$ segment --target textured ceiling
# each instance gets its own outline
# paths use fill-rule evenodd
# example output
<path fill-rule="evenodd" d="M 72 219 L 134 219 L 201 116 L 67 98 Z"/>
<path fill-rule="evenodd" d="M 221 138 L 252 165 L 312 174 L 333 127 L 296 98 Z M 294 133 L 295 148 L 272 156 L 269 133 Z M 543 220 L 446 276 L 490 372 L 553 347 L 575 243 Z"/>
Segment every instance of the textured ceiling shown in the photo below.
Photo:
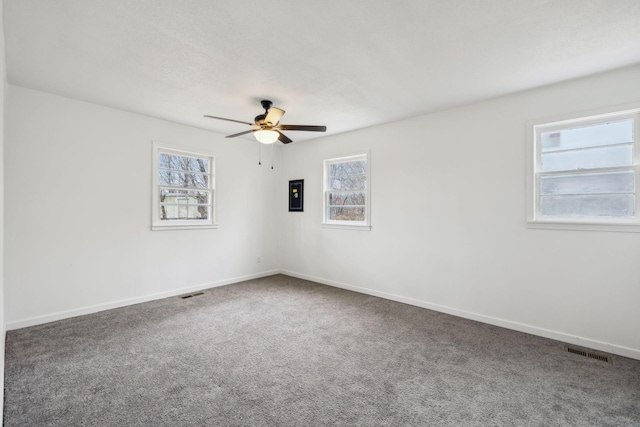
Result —
<path fill-rule="evenodd" d="M 203 118 L 204 113 L 248 122 L 261 112 L 259 99 L 271 99 L 277 107 L 288 110 L 281 123 L 326 125 L 330 134 L 397 120 L 640 62 L 640 0 L 364 0 L 319 2 L 284 0 L 264 2 L 241 0 L 3 0 L 8 82 L 14 84 L 225 133 L 245 131 L 244 125 Z M 323 135 L 306 132 L 287 132 L 296 142 Z"/>

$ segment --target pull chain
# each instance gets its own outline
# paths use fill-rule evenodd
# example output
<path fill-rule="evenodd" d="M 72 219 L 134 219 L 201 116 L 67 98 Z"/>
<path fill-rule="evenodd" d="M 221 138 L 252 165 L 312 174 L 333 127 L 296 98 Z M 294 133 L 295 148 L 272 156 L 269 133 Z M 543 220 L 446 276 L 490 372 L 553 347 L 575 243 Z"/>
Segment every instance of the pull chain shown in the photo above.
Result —
<path fill-rule="evenodd" d="M 259 153 L 259 163 L 257 164 L 261 165 L 261 145 L 263 145 L 259 142 L 258 141 Z"/>
<path fill-rule="evenodd" d="M 276 144 L 271 144 L 271 167 L 272 171 L 274 169 L 273 165 L 274 153 L 274 145 Z"/>

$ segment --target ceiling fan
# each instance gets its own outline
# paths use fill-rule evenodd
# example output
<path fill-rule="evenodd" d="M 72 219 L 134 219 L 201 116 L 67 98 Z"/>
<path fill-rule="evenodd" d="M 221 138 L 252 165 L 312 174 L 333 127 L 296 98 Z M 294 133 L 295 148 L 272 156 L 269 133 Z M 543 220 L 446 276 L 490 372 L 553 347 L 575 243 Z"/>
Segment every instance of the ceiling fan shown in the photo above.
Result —
<path fill-rule="evenodd" d="M 281 132 L 281 130 L 294 131 L 302 131 L 325 132 L 327 126 L 302 125 L 296 125 L 278 124 L 285 111 L 276 107 L 272 107 L 272 102 L 269 100 L 262 100 L 261 105 L 265 110 L 264 114 L 257 115 L 252 123 L 225 118 L 206 115 L 204 117 L 234 122 L 249 125 L 252 129 L 235 134 L 226 136 L 226 138 L 232 138 L 251 133 L 253 133 L 257 140 L 264 144 L 271 144 L 278 140 L 285 144 L 291 143 L 293 141 Z"/>

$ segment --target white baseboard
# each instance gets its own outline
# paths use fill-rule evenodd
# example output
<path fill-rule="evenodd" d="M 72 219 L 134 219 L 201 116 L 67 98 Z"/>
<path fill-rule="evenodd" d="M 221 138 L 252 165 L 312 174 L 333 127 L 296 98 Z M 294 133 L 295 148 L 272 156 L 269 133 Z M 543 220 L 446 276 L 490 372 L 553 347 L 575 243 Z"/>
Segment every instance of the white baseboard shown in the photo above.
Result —
<path fill-rule="evenodd" d="M 507 320 L 479 314 L 402 296 L 347 284 L 291 271 L 281 269 L 280 273 L 294 277 L 327 285 L 357 292 L 407 304 L 424 308 L 472 320 L 534 335 L 609 353 L 640 360 L 640 350 L 581 337 Z"/>
<path fill-rule="evenodd" d="M 126 306 L 160 299 L 194 292 L 206 289 L 273 275 L 281 272 L 278 270 L 273 270 L 264 272 L 212 282 L 151 294 L 100 304 L 64 311 L 9 322 L 5 325 L 7 330 L 13 330 L 69 318 Z"/>

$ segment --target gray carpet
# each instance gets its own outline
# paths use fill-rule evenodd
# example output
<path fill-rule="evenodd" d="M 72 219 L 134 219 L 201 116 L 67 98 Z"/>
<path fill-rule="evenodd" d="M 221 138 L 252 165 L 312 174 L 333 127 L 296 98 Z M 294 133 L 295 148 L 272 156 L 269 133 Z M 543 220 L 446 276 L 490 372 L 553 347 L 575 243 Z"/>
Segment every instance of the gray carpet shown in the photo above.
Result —
<path fill-rule="evenodd" d="M 562 343 L 377 298 L 279 275 L 213 289 L 190 299 L 171 298 L 8 332 L 6 347 L 5 426 L 313 426 L 317 425 L 414 426 L 640 426 L 640 361 L 614 356 L 611 364 L 565 352 Z"/>

